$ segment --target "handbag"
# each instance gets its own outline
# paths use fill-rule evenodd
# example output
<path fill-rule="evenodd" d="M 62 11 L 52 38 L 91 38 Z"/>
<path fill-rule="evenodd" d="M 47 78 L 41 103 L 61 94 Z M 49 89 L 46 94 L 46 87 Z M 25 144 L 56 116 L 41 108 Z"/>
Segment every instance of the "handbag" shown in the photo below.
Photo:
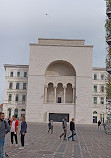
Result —
<path fill-rule="evenodd" d="M 76 135 L 76 131 L 74 131 L 74 135 Z"/>

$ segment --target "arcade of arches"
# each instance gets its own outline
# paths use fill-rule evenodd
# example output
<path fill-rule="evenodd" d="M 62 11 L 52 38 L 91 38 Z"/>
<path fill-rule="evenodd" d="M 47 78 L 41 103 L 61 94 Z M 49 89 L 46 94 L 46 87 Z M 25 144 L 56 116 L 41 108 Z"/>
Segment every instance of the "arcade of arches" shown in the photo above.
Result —
<path fill-rule="evenodd" d="M 44 94 L 44 103 L 49 103 L 47 104 L 54 103 L 75 103 L 76 87 L 76 73 L 74 67 L 69 63 L 65 61 L 56 61 L 52 63 L 48 66 L 48 67 L 45 73 L 45 77 Z"/>

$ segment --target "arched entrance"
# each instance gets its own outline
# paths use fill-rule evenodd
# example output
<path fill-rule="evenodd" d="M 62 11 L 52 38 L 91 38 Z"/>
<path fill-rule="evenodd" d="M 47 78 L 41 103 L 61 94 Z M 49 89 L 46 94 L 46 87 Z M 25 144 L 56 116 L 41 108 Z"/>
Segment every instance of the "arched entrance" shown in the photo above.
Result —
<path fill-rule="evenodd" d="M 71 105 L 72 103 L 73 112 L 74 110 L 75 103 L 76 91 L 76 72 L 74 67 L 68 62 L 61 60 L 57 60 L 59 61 L 55 61 L 50 64 L 49 65 L 46 70 L 45 72 L 45 76 L 44 93 L 44 104 L 50 105 L 50 103 L 52 107 L 53 106 L 53 110 L 55 107 L 55 109 L 53 112 L 49 113 L 49 118 L 53 119 L 53 120 L 57 120 L 58 121 L 56 122 L 60 122 L 63 117 L 63 116 L 67 116 L 68 119 L 69 117 L 69 113 L 65 112 L 62 110 L 58 113 L 54 113 L 59 105 Z M 55 106 L 51 103 L 56 104 L 56 106 Z M 61 109 L 65 108 L 63 107 L 61 107 Z M 58 120 L 55 118 L 60 118 Z M 50 110 L 51 112 L 51 109 Z M 54 118 L 53 117 L 54 115 Z"/>

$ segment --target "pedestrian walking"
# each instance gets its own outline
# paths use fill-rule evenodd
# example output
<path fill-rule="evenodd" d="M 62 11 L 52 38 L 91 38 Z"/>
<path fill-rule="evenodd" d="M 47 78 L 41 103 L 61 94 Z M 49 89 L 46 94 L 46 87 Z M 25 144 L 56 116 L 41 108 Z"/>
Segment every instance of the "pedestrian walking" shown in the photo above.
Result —
<path fill-rule="evenodd" d="M 0 112 L 0 158 L 3 158 L 4 156 L 3 157 L 4 153 L 4 146 L 5 136 L 10 130 L 9 124 L 4 120 L 4 113 Z"/>
<path fill-rule="evenodd" d="M 10 145 L 13 145 L 13 137 L 15 137 L 15 142 L 16 142 L 15 146 L 17 146 L 18 145 L 17 134 L 19 123 L 17 119 L 16 119 L 14 115 L 12 117 L 13 121 L 12 119 L 10 126 L 11 136 L 11 142 L 12 144 Z"/>
<path fill-rule="evenodd" d="M 21 134 L 21 147 L 18 149 L 24 149 L 24 139 L 25 135 L 27 132 L 27 124 L 25 120 L 25 117 L 23 115 L 21 118 L 21 129 L 19 134 Z"/>
<path fill-rule="evenodd" d="M 100 119 L 98 122 L 98 129 L 100 129 L 101 123 Z"/>
<path fill-rule="evenodd" d="M 74 137 L 75 133 L 75 127 L 74 118 L 72 118 L 72 120 L 70 122 L 70 130 L 72 133 L 72 135 L 68 137 L 68 141 L 72 136 L 72 141 L 75 141 Z"/>
<path fill-rule="evenodd" d="M 9 127 L 11 123 L 11 117 L 9 115 L 8 121 Z"/>
<path fill-rule="evenodd" d="M 60 135 L 60 139 L 63 135 L 64 136 L 64 140 L 66 140 L 67 128 L 67 121 L 66 123 L 67 118 L 65 117 L 62 122 L 63 131 L 65 131 Z"/>

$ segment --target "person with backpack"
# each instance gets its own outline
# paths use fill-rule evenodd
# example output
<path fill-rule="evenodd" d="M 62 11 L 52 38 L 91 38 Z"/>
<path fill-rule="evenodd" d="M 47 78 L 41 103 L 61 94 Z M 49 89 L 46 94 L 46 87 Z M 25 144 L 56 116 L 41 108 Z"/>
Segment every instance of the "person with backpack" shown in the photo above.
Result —
<path fill-rule="evenodd" d="M 72 136 L 72 141 L 75 141 L 74 136 L 75 133 L 76 135 L 75 131 L 75 127 L 74 118 L 72 118 L 72 120 L 70 122 L 70 131 L 72 132 L 71 136 L 68 137 L 68 141 Z"/>
<path fill-rule="evenodd" d="M 67 121 L 66 123 L 67 118 L 65 117 L 62 122 L 62 126 L 64 131 L 60 136 L 60 139 L 63 135 L 64 136 L 64 140 L 66 140 L 67 128 Z"/>
<path fill-rule="evenodd" d="M 18 149 L 24 149 L 24 139 L 25 135 L 27 132 L 27 124 L 25 120 L 25 117 L 23 115 L 21 118 L 22 123 L 21 121 L 21 129 L 19 134 L 21 134 L 21 147 Z"/>
<path fill-rule="evenodd" d="M 4 152 L 4 148 L 5 136 L 10 130 L 9 124 L 4 120 L 4 113 L 0 112 L 0 158 L 3 158 Z"/>

